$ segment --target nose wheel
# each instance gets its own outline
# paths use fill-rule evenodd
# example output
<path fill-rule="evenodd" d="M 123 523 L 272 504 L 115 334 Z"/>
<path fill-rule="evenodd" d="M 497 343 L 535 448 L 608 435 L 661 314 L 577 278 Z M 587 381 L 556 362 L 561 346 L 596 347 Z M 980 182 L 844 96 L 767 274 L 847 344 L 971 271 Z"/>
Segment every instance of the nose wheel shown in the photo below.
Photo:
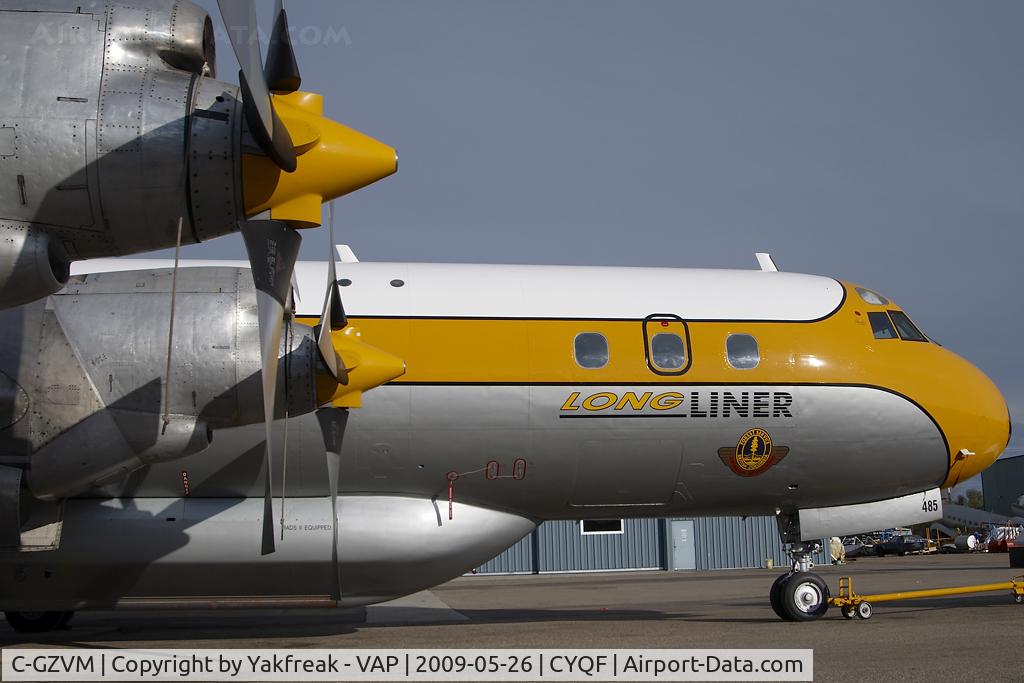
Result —
<path fill-rule="evenodd" d="M 829 605 L 829 590 L 825 581 L 815 574 L 808 572 L 792 572 L 777 578 L 770 591 L 770 600 L 772 608 L 779 617 L 787 621 L 813 621 L 825 614 Z"/>
<path fill-rule="evenodd" d="M 784 609 L 781 595 L 784 585 L 793 574 L 787 573 L 777 577 L 773 583 L 770 590 L 770 603 L 773 610 L 780 619 L 787 621 L 793 620 Z"/>

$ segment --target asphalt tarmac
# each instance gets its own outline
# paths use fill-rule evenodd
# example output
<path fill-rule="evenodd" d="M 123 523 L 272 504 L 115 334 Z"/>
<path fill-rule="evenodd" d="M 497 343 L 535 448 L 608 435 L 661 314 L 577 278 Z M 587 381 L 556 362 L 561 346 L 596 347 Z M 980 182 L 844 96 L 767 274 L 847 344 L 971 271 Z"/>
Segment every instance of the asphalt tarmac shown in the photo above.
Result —
<path fill-rule="evenodd" d="M 1024 658 L 1021 647 L 1024 606 L 1015 603 L 1009 592 L 877 604 L 872 619 L 847 621 L 834 609 L 814 623 L 780 622 L 767 603 L 768 588 L 779 571 L 754 569 L 705 572 L 635 572 L 525 576 L 466 576 L 397 604 L 358 610 L 169 612 L 84 612 L 76 615 L 70 629 L 42 635 L 17 635 L 4 622 L 0 627 L 0 646 L 173 647 L 230 648 L 295 647 L 314 648 L 542 648 L 812 648 L 816 680 L 874 680 L 898 678 L 911 681 L 1024 680 Z M 850 575 L 859 594 L 1008 581 L 1023 570 L 1009 568 L 1007 554 L 977 554 L 863 558 L 839 567 L 823 566 L 815 569 L 836 593 L 839 576 Z"/>

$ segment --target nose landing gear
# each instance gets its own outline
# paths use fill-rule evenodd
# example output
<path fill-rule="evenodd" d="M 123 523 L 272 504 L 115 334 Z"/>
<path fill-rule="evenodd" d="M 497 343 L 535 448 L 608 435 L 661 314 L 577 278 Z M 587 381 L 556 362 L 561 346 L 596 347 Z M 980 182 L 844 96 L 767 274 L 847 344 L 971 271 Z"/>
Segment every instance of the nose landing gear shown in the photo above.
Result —
<path fill-rule="evenodd" d="M 828 587 L 822 578 L 809 571 L 813 566 L 810 555 L 820 549 L 819 545 L 792 544 L 787 551 L 793 561 L 793 567 L 789 573 L 779 576 L 774 582 L 770 591 L 770 602 L 774 612 L 782 619 L 788 621 L 811 621 L 820 618 L 828 609 L 830 596 Z"/>

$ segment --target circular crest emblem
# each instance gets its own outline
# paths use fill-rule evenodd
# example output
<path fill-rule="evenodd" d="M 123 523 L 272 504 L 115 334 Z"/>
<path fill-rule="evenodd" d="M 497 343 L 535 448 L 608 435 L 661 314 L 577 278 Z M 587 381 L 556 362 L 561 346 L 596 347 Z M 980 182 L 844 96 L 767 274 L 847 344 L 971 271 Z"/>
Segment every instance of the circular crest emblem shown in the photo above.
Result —
<path fill-rule="evenodd" d="M 771 458 L 772 452 L 772 438 L 765 430 L 758 428 L 753 428 L 744 433 L 739 440 L 736 447 L 736 465 L 742 470 L 750 472 L 759 470 L 765 466 Z"/>
<path fill-rule="evenodd" d="M 724 464 L 736 474 L 742 477 L 758 476 L 783 459 L 790 450 L 788 446 L 774 445 L 771 437 L 764 429 L 753 428 L 742 434 L 735 447 L 724 446 L 718 450 L 718 454 Z"/>

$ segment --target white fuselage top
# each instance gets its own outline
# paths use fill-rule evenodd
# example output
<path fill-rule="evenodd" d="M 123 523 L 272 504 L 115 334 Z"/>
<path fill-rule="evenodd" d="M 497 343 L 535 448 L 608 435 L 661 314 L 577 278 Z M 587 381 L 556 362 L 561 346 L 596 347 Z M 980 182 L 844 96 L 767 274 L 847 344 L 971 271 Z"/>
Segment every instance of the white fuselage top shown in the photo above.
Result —
<path fill-rule="evenodd" d="M 336 264 L 345 311 L 353 317 L 421 317 L 641 319 L 653 314 L 672 314 L 686 320 L 810 321 L 826 317 L 838 308 L 844 297 L 843 286 L 832 278 L 794 273 L 748 270 L 570 266 L 541 266 L 424 263 L 357 262 Z M 295 273 L 297 315 L 320 316 L 326 290 L 327 262 L 297 262 Z M 76 262 L 72 267 L 72 274 L 135 270 L 170 269 L 174 261 L 166 259 L 116 258 Z M 181 267 L 223 266 L 248 269 L 247 261 L 181 260 Z"/>

